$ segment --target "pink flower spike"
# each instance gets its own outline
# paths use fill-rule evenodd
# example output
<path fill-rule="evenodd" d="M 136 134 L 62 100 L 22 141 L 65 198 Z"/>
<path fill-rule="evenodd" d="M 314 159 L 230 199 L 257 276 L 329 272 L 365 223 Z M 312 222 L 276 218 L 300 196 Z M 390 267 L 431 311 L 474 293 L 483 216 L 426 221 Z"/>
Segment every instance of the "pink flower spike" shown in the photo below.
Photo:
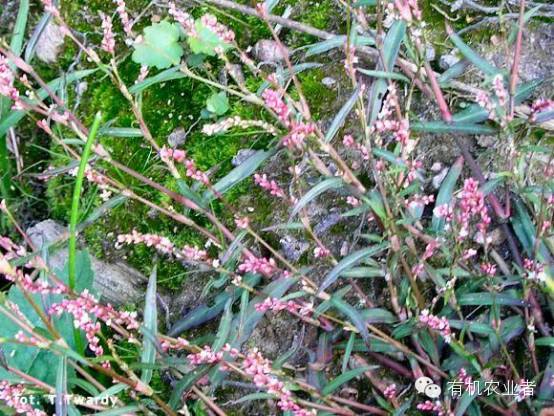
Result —
<path fill-rule="evenodd" d="M 115 38 L 114 38 L 112 21 L 111 17 L 101 12 L 100 14 L 102 21 L 103 38 L 101 44 L 102 49 L 110 54 L 114 54 L 115 48 Z"/>

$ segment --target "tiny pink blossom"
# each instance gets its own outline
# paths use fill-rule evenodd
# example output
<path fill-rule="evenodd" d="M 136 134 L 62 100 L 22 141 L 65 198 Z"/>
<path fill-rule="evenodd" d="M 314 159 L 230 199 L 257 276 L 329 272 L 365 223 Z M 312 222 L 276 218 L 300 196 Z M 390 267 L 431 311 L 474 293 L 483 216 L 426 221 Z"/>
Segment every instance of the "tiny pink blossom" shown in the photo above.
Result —
<path fill-rule="evenodd" d="M 281 198 L 285 198 L 285 194 L 283 190 L 279 186 L 275 180 L 269 180 L 266 174 L 261 175 L 256 173 L 254 176 L 254 180 L 257 185 L 268 191 L 271 195 L 276 196 Z"/>
<path fill-rule="evenodd" d="M 238 268 L 239 272 L 244 273 L 259 273 L 267 277 L 271 276 L 277 269 L 274 259 L 258 258 L 250 254 Z"/>

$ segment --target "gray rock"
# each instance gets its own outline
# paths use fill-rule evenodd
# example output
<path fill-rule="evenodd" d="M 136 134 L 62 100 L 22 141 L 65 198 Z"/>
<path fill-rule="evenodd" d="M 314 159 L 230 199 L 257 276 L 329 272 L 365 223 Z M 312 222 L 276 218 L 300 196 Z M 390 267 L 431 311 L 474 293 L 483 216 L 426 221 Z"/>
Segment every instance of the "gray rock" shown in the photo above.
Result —
<path fill-rule="evenodd" d="M 291 261 L 297 261 L 302 255 L 309 247 L 309 245 L 306 241 L 302 241 L 286 234 L 284 237 L 280 239 L 280 243 L 284 254 L 287 259 Z"/>
<path fill-rule="evenodd" d="M 122 262 L 114 263 L 108 263 L 90 256 L 91 266 L 94 273 L 94 287 L 98 292 L 102 300 L 110 303 L 116 306 L 139 302 L 143 299 L 145 290 L 145 284 L 147 280 L 141 273 Z M 29 228 L 27 232 L 33 244 L 39 249 L 67 236 L 67 228 L 59 223 L 52 220 L 45 220 Z M 48 265 L 52 270 L 63 269 L 68 259 L 68 249 L 64 248 L 50 253 L 48 260 Z"/>
<path fill-rule="evenodd" d="M 330 89 L 332 89 L 336 86 L 337 82 L 334 78 L 330 77 L 324 77 L 321 81 L 322 84 L 326 87 Z"/>
<path fill-rule="evenodd" d="M 177 128 L 168 136 L 167 141 L 170 147 L 172 148 L 176 148 L 182 145 L 186 141 L 187 135 L 186 131 L 182 128 Z"/>
<path fill-rule="evenodd" d="M 448 172 L 448 168 L 445 168 L 432 178 L 432 184 L 433 188 L 438 190 L 440 187 Z"/>
<path fill-rule="evenodd" d="M 37 57 L 42 61 L 46 63 L 52 63 L 56 62 L 60 49 L 64 42 L 65 35 L 61 27 L 52 22 L 50 22 L 46 27 L 39 39 L 37 43 L 35 52 Z"/>
<path fill-rule="evenodd" d="M 232 164 L 235 168 L 236 167 L 240 165 L 246 161 L 249 158 L 256 153 L 256 151 L 252 149 L 240 149 L 237 153 L 232 159 Z"/>
<path fill-rule="evenodd" d="M 282 62 L 289 53 L 288 49 L 284 46 L 280 46 L 274 40 L 265 39 L 257 42 L 253 48 L 253 52 L 255 57 L 258 61 L 267 62 Z"/>
<path fill-rule="evenodd" d="M 452 51 L 451 53 L 443 55 L 439 58 L 439 65 L 442 69 L 446 70 L 448 69 L 460 61 L 461 58 L 456 54 Z"/>

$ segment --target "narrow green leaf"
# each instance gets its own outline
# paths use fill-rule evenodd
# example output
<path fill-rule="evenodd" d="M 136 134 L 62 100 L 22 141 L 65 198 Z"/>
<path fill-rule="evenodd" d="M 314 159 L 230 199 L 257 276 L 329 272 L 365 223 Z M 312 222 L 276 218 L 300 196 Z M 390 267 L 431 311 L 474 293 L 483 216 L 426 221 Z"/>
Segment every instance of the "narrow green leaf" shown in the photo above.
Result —
<path fill-rule="evenodd" d="M 85 171 L 91 151 L 94 142 L 98 131 L 101 119 L 101 114 L 97 113 L 96 115 L 84 148 L 76 178 L 72 200 L 69 229 L 69 255 L 68 259 L 69 269 L 69 287 L 75 290 L 76 275 L 75 273 L 76 269 L 75 257 L 76 259 L 77 233 L 77 224 L 79 216 L 79 205 L 84 178 Z"/>
<path fill-rule="evenodd" d="M 452 32 L 450 35 L 450 38 L 453 43 L 467 60 L 468 60 L 487 75 L 495 75 L 501 72 L 500 70 L 492 65 L 481 57 L 460 38 L 456 33 Z"/>
<path fill-rule="evenodd" d="M 346 373 L 351 354 L 352 353 L 356 337 L 356 333 L 352 332 L 349 337 L 348 341 L 346 345 L 344 354 L 342 362 L 342 373 Z"/>
<path fill-rule="evenodd" d="M 520 306 L 525 306 L 528 304 L 520 298 L 505 294 L 496 294 L 485 292 L 481 292 L 479 293 L 470 293 L 464 294 L 458 297 L 458 304 L 463 306 L 470 305 L 482 306 L 485 305 L 497 305 Z"/>
<path fill-rule="evenodd" d="M 229 336 L 233 315 L 232 310 L 233 298 L 230 297 L 226 303 L 223 315 L 220 321 L 220 325 L 216 334 L 216 338 L 211 348 L 215 351 L 219 351 L 227 341 Z"/>
<path fill-rule="evenodd" d="M 274 154 L 274 151 L 262 151 L 258 151 L 232 170 L 225 176 L 213 185 L 213 187 L 218 193 L 223 195 L 236 185 L 252 175 L 263 162 L 267 160 L 270 156 Z M 213 190 L 207 190 L 203 196 L 203 201 L 206 205 L 215 198 Z"/>
<path fill-rule="evenodd" d="M 333 189 L 337 189 L 345 186 L 345 185 L 341 177 L 331 177 L 324 180 L 316 185 L 312 188 L 296 203 L 290 216 L 291 218 L 295 216 L 299 211 L 321 194 L 329 190 Z"/>
<path fill-rule="evenodd" d="M 177 65 L 160 72 L 153 76 L 147 78 L 142 81 L 135 84 L 128 89 L 131 94 L 137 94 L 154 85 L 160 83 L 178 79 L 182 79 L 187 77 L 181 70 L 181 65 Z"/>
<path fill-rule="evenodd" d="M 359 97 L 360 89 L 360 83 L 354 91 L 350 97 L 345 103 L 336 115 L 327 131 L 325 135 L 325 142 L 329 142 L 333 139 L 345 122 L 352 109 L 356 103 Z"/>
<path fill-rule="evenodd" d="M 441 185 L 437 196 L 435 206 L 439 206 L 450 203 L 452 201 L 454 189 L 457 181 L 463 169 L 463 159 L 459 158 L 450 169 L 447 175 Z M 432 223 L 432 227 L 433 231 L 438 232 L 443 230 L 445 224 L 445 220 L 434 215 L 433 214 Z"/>
<path fill-rule="evenodd" d="M 121 137 L 126 138 L 143 137 L 143 133 L 139 128 L 121 127 L 105 127 L 100 129 L 99 134 L 100 136 Z"/>
<path fill-rule="evenodd" d="M 67 357 L 64 355 L 58 357 L 58 365 L 56 381 L 55 408 L 57 416 L 66 416 L 68 413 L 67 403 L 66 399 L 68 391 L 67 390 Z"/>
<path fill-rule="evenodd" d="M 329 395 L 342 385 L 355 378 L 359 376 L 369 369 L 371 367 L 366 366 L 364 367 L 359 367 L 341 374 L 340 376 L 331 381 L 326 385 L 325 385 L 321 391 L 324 396 Z"/>
<path fill-rule="evenodd" d="M 22 47 L 24 39 L 27 22 L 29 11 L 29 0 L 19 0 L 19 7 L 17 16 L 10 44 L 10 49 L 16 56 L 20 56 L 22 51 Z"/>
<path fill-rule="evenodd" d="M 388 248 L 389 244 L 384 242 L 383 244 L 374 246 L 356 251 L 357 252 L 352 253 L 341 260 L 327 275 L 320 286 L 319 292 L 323 291 L 337 280 L 339 276 L 357 264 L 365 258 L 372 256 Z"/>
<path fill-rule="evenodd" d="M 554 348 L 554 337 L 543 337 L 536 339 L 535 344 L 535 345 L 540 346 L 546 346 Z"/>
<path fill-rule="evenodd" d="M 369 344 L 369 335 L 367 327 L 367 323 L 363 316 L 360 313 L 360 312 L 350 305 L 342 300 L 334 296 L 332 296 L 330 300 L 331 305 L 333 306 L 342 313 L 350 319 L 354 325 L 358 330 L 360 334 L 366 343 Z"/>
<path fill-rule="evenodd" d="M 252 393 L 242 397 L 232 403 L 237 404 L 238 404 L 256 400 L 262 400 L 266 401 L 274 398 L 275 396 L 271 394 L 267 393 L 259 392 L 261 393 Z"/>
<path fill-rule="evenodd" d="M 400 49 L 401 44 L 404 38 L 406 30 L 406 23 L 402 20 L 396 20 L 388 31 L 383 44 L 383 53 L 384 67 L 380 64 L 377 68 L 378 71 L 392 72 Z M 377 79 L 373 84 L 371 88 L 369 111 L 369 123 L 372 124 L 376 119 L 381 109 L 383 99 L 388 87 L 388 82 L 384 79 Z"/>
<path fill-rule="evenodd" d="M 410 80 L 405 76 L 401 74 L 393 72 L 380 71 L 376 70 L 369 70 L 361 68 L 356 68 L 357 72 L 376 78 L 390 79 L 402 81 L 410 84 Z"/>
<path fill-rule="evenodd" d="M 443 134 L 448 133 L 477 134 L 495 134 L 497 130 L 491 127 L 470 123 L 457 122 L 447 123 L 440 121 L 428 121 L 424 122 L 410 122 L 413 131 Z"/>
<path fill-rule="evenodd" d="M 155 337 L 157 337 L 157 267 L 154 266 L 149 279 L 146 294 L 144 314 L 144 327 Z M 155 363 L 156 353 L 156 347 L 153 340 L 149 337 L 145 336 L 143 338 L 143 345 L 141 357 L 141 363 L 151 365 Z M 153 372 L 152 368 L 144 368 L 141 374 L 141 381 L 148 385 L 152 378 Z"/>
<path fill-rule="evenodd" d="M 319 63 L 312 63 L 306 62 L 308 63 L 303 63 L 292 66 L 292 74 L 295 75 L 309 69 L 318 68 L 323 65 Z M 282 84 L 288 81 L 291 77 L 291 72 L 288 68 L 280 70 L 277 70 L 276 73 L 277 80 Z M 258 89 L 256 93 L 259 97 L 270 85 L 268 81 L 264 81 Z"/>

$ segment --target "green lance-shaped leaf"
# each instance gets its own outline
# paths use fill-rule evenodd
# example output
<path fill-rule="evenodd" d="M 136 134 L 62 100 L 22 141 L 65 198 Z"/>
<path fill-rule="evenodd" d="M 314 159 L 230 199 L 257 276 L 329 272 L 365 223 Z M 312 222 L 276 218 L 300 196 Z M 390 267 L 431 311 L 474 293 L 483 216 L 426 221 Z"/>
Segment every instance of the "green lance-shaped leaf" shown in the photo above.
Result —
<path fill-rule="evenodd" d="M 272 151 L 263 151 L 259 150 L 242 163 L 213 185 L 214 190 L 223 195 L 234 186 L 252 175 L 262 163 L 275 153 Z M 214 199 L 214 194 L 212 190 L 209 190 L 204 193 L 203 198 L 204 204 L 207 204 Z"/>
<path fill-rule="evenodd" d="M 181 71 L 181 65 L 177 65 L 160 72 L 153 76 L 147 78 L 142 81 L 135 84 L 129 88 L 130 93 L 135 94 L 139 93 L 152 86 L 156 84 L 173 80 L 185 78 L 188 76 Z"/>
<path fill-rule="evenodd" d="M 450 169 L 447 175 L 441 185 L 437 197 L 435 206 L 440 206 L 446 204 L 450 204 L 453 197 L 454 188 L 463 168 L 463 158 L 459 158 Z M 434 215 L 433 214 L 432 223 L 432 228 L 435 232 L 439 232 L 444 228 L 445 220 Z"/>
<path fill-rule="evenodd" d="M 216 351 L 220 350 L 227 341 L 229 336 L 233 316 L 232 309 L 232 305 L 234 300 L 231 296 L 225 305 L 223 316 L 222 316 L 218 330 L 216 334 L 216 338 L 212 346 L 212 350 Z"/>
<path fill-rule="evenodd" d="M 331 381 L 323 387 L 322 391 L 321 391 L 323 395 L 329 395 L 337 389 L 342 385 L 364 373 L 371 368 L 366 366 L 364 367 L 359 367 L 348 371 L 342 374 L 338 377 Z"/>
<path fill-rule="evenodd" d="M 376 254 L 380 252 L 388 247 L 388 242 L 383 244 L 374 246 L 359 250 L 351 254 L 344 258 L 329 272 L 320 286 L 319 292 L 323 291 L 337 280 L 340 275 L 350 269 L 361 261 L 365 258 Z"/>
<path fill-rule="evenodd" d="M 527 302 L 518 297 L 506 294 L 495 294 L 487 292 L 480 292 L 478 293 L 470 293 L 464 294 L 458 297 L 458 304 L 463 306 L 470 305 L 482 306 L 487 305 L 495 305 L 518 306 L 527 306 Z"/>
<path fill-rule="evenodd" d="M 58 366 L 56 382 L 55 399 L 55 407 L 57 416 L 66 416 L 68 413 L 67 403 L 66 399 L 67 395 L 67 358 L 64 354 L 58 357 Z"/>
<path fill-rule="evenodd" d="M 184 52 L 180 44 L 178 43 L 181 32 L 177 24 L 173 24 L 166 21 L 154 24 L 145 28 L 143 36 L 133 45 L 135 50 L 132 55 L 133 61 L 142 65 L 162 69 L 168 68 L 169 66 L 178 64 Z"/>
<path fill-rule="evenodd" d="M 295 75 L 301 72 L 311 69 L 318 68 L 322 66 L 322 64 L 313 62 L 305 62 L 292 66 L 292 74 Z M 291 79 L 291 71 L 287 68 L 282 69 L 277 69 L 275 73 L 276 78 L 278 82 L 282 85 L 290 79 Z M 255 93 L 260 97 L 266 89 L 270 87 L 270 83 L 268 81 L 264 81 Z"/>
<path fill-rule="evenodd" d="M 359 72 L 370 77 L 386 79 L 392 79 L 408 83 L 411 81 L 407 77 L 401 74 L 393 72 L 382 71 L 374 70 L 370 70 L 359 68 L 357 68 L 357 72 Z"/>
<path fill-rule="evenodd" d="M 378 71 L 392 72 L 400 49 L 401 44 L 404 38 L 406 30 L 406 23 L 402 20 L 398 20 L 393 23 L 386 36 L 383 45 L 384 69 L 381 64 L 377 69 Z M 388 83 L 386 79 L 378 79 L 372 84 L 371 91 L 369 109 L 369 124 L 373 123 L 376 119 L 381 109 L 383 99 L 388 87 Z"/>
<path fill-rule="evenodd" d="M 299 211 L 321 194 L 331 189 L 337 189 L 343 187 L 344 183 L 340 177 L 331 177 L 333 178 L 328 178 L 319 183 L 307 192 L 295 205 L 291 214 L 291 218 L 295 216 Z"/>
<path fill-rule="evenodd" d="M 144 316 L 144 328 L 155 338 L 157 334 L 157 269 L 155 266 L 150 275 L 146 293 Z M 140 380 L 146 384 L 150 383 L 153 373 L 151 366 L 155 363 L 156 351 L 155 341 L 147 336 L 143 336 L 143 345 L 141 357 L 141 364 L 148 364 L 142 371 Z"/>
<path fill-rule="evenodd" d="M 480 56 L 461 39 L 459 35 L 451 31 L 450 38 L 453 43 L 464 57 L 472 63 L 479 69 L 488 75 L 495 75 L 501 72 L 499 69 L 491 64 Z"/>
<path fill-rule="evenodd" d="M 342 107 L 336 115 L 326 133 L 324 138 L 326 142 L 330 142 L 335 136 L 341 127 L 342 127 L 351 111 L 358 99 L 360 91 L 360 83 L 354 91 L 350 97 Z"/>
<path fill-rule="evenodd" d="M 366 343 L 369 344 L 369 335 L 366 321 L 359 311 L 344 301 L 332 295 L 330 302 L 333 306 L 348 318 L 354 325 Z"/>
<path fill-rule="evenodd" d="M 411 122 L 410 124 L 413 131 L 418 132 L 424 132 L 441 134 L 450 133 L 454 133 L 469 134 L 473 135 L 478 134 L 487 134 L 489 135 L 497 133 L 497 129 L 488 126 L 471 123 L 461 122 L 446 123 L 442 121 L 425 121 L 423 122 Z"/>

